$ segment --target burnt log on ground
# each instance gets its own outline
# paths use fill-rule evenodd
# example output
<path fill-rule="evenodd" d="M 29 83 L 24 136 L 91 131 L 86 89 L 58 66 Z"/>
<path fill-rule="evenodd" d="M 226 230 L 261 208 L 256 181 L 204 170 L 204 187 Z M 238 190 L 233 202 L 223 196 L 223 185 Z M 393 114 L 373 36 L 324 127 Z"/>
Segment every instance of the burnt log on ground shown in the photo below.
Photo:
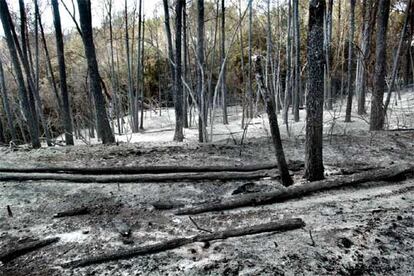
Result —
<path fill-rule="evenodd" d="M 279 167 L 274 163 L 269 164 L 257 164 L 238 166 L 223 166 L 219 165 L 209 166 L 145 166 L 123 167 L 44 167 L 22 168 L 0 168 L 0 173 L 49 173 L 70 174 L 93 175 L 114 175 L 121 174 L 119 175 L 134 174 L 156 174 L 179 173 L 228 172 L 252 172 L 256 171 L 277 169 Z M 298 171 L 304 168 L 304 163 L 300 161 L 291 161 L 288 165 L 290 171 Z"/>
<path fill-rule="evenodd" d="M 177 238 L 149 245 L 137 247 L 127 250 L 122 250 L 106 254 L 102 254 L 69 262 L 62 265 L 64 267 L 81 267 L 113 261 L 151 254 L 153 254 L 174 249 L 189 244 L 197 242 L 208 242 L 210 241 L 257 234 L 269 232 L 282 232 L 302 228 L 306 225 L 302 220 L 298 218 L 290 219 L 275 221 L 270 223 L 246 227 L 229 229 L 213 233 L 202 234 L 187 238 Z"/>
<path fill-rule="evenodd" d="M 58 218 L 65 217 L 73 216 L 84 215 L 89 214 L 89 211 L 87 207 L 79 207 L 81 208 L 77 208 L 60 212 L 57 213 L 53 215 L 54 218 Z"/>
<path fill-rule="evenodd" d="M 6 263 L 11 261 L 21 256 L 49 245 L 55 243 L 59 241 L 59 240 L 58 236 L 54 238 L 50 238 L 42 240 L 31 242 L 24 244 L 20 245 L 16 245 L 15 247 L 11 246 L 12 248 L 3 253 L 0 254 L 0 260 L 2 263 Z"/>
<path fill-rule="evenodd" d="M 233 172 L 229 171 L 221 172 L 186 173 L 153 174 L 116 175 L 104 175 L 100 176 L 96 175 L 61 174 L 43 173 L 4 173 L 0 174 L 0 181 L 14 181 L 18 182 L 23 181 L 57 181 L 81 183 L 137 183 L 160 182 L 191 181 L 213 181 L 217 180 L 221 181 L 238 180 L 255 180 L 267 177 L 278 177 L 277 170 L 261 170 L 263 171 L 241 172 Z"/>
<path fill-rule="evenodd" d="M 175 211 L 175 215 L 193 215 L 207 212 L 228 210 L 242 207 L 262 205 L 271 204 L 297 198 L 317 192 L 337 188 L 346 187 L 368 182 L 375 181 L 397 180 L 401 177 L 414 173 L 414 167 L 410 165 L 396 165 L 391 167 L 363 172 L 351 175 L 342 176 L 324 180 L 295 185 L 277 191 L 264 193 L 254 193 L 227 198 L 221 201 L 211 202 L 181 208 Z"/>

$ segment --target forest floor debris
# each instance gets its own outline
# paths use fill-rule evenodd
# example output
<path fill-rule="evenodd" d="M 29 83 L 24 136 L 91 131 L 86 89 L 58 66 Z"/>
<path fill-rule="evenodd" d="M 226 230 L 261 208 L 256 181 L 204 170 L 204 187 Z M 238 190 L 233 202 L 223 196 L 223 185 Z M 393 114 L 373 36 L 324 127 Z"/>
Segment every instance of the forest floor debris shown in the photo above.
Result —
<path fill-rule="evenodd" d="M 412 275 L 414 258 L 414 179 L 367 182 L 357 186 L 321 192 L 280 203 L 191 216 L 174 216 L 172 209 L 190 204 L 215 201 L 233 197 L 233 193 L 275 192 L 284 188 L 274 179 L 266 177 L 256 180 L 236 180 L 226 181 L 214 180 L 165 182 L 106 184 L 95 183 L 85 184 L 54 181 L 0 182 L 0 252 L 6 252 L 10 244 L 22 244 L 40 239 L 59 237 L 60 241 L 39 250 L 28 253 L 0 266 L 0 275 L 235 275 L 296 275 L 305 273 L 315 275 Z M 223 165 L 232 166 L 274 163 L 274 151 L 267 135 L 258 135 L 245 140 L 243 145 L 235 145 L 232 140 L 225 139 L 213 144 L 198 145 L 194 143 L 152 143 L 122 144 L 105 147 L 101 145 L 45 148 L 29 151 L 0 148 L 0 167 L 17 167 L 67 166 L 76 167 L 166 166 L 176 165 L 185 166 Z M 414 164 L 414 131 L 394 131 L 372 132 L 356 127 L 353 131 L 337 132 L 325 136 L 324 157 L 327 177 L 335 177 L 403 164 Z M 61 268 L 60 264 L 88 256 L 153 244 L 162 241 L 207 233 L 203 229 L 215 232 L 231 228 L 241 228 L 294 217 L 303 219 L 307 227 L 277 235 L 267 233 L 206 243 L 198 242 L 157 254 L 80 268 Z M 304 160 L 304 136 L 299 133 L 291 137 L 283 136 L 287 160 Z M 89 215 L 52 218 L 57 212 L 83 207 L 88 207 Z M 131 231 L 127 241 L 114 226 L 114 218 L 124 222 Z M 304 184 L 303 170 L 294 173 L 295 183 Z M 12 210 L 13 216 L 8 216 L 7 205 Z"/>

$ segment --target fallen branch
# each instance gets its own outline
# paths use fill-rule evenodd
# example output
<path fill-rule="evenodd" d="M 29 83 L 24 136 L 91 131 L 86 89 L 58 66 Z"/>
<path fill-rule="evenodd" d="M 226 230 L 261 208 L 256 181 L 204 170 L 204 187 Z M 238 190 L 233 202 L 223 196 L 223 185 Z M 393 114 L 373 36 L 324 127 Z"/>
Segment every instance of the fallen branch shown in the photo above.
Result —
<path fill-rule="evenodd" d="M 178 238 L 150 245 L 138 247 L 128 250 L 117 251 L 117 252 L 106 254 L 102 254 L 94 257 L 90 257 L 73 261 L 62 265 L 64 267 L 82 267 L 97 264 L 140 256 L 144 255 L 153 254 L 173 249 L 196 242 L 206 242 L 215 240 L 226 239 L 232 237 L 237 237 L 268 232 L 282 232 L 301 228 L 305 226 L 305 224 L 299 217 L 294 219 L 289 219 L 277 221 L 266 224 L 257 225 L 249 227 L 235 228 L 209 234 L 202 234 L 187 238 Z"/>
<path fill-rule="evenodd" d="M 80 207 L 82 208 L 78 208 L 70 210 L 59 212 L 53 215 L 54 218 L 58 218 L 65 217 L 73 216 L 84 215 L 89 213 L 89 211 L 87 207 Z"/>
<path fill-rule="evenodd" d="M 42 173 L 31 174 L 27 173 L 4 173 L 0 175 L 0 181 L 60 181 L 82 183 L 134 183 L 157 182 L 191 181 L 214 180 L 228 181 L 229 180 L 247 180 L 260 179 L 266 177 L 276 177 L 278 172 L 266 170 L 264 171 L 242 172 L 221 172 L 199 173 L 186 173 L 164 174 L 148 174 L 140 175 L 142 174 L 132 175 L 105 175 L 101 176 L 95 175 L 60 174 Z"/>
<path fill-rule="evenodd" d="M 0 261 L 4 263 L 5 263 L 9 262 L 21 256 L 41 248 L 59 241 L 59 237 L 54 237 L 56 238 L 51 238 L 32 242 L 26 243 L 28 244 L 19 245 L 15 247 L 0 255 Z"/>
<path fill-rule="evenodd" d="M 190 215 L 189 218 L 190 220 L 198 230 L 210 233 L 214 233 L 210 230 L 208 230 L 200 227 Z"/>
<path fill-rule="evenodd" d="M 209 202 L 198 205 L 186 207 L 177 210 L 174 214 L 181 215 L 190 215 L 214 211 L 219 211 L 249 206 L 265 205 L 301 197 L 315 192 L 354 185 L 372 181 L 377 181 L 390 180 L 414 172 L 414 167 L 407 165 L 397 165 L 392 167 L 359 173 L 347 176 L 343 176 L 324 180 L 307 183 L 300 185 L 296 185 L 273 192 L 261 193 L 255 193 L 237 196 L 217 202 Z"/>
<path fill-rule="evenodd" d="M 251 172 L 265 170 L 277 169 L 277 164 L 273 163 L 269 164 L 258 164 L 239 166 L 201 166 L 197 167 L 193 166 L 149 166 L 127 167 L 97 167 L 93 168 L 89 167 L 44 167 L 22 168 L 0 168 L 0 172 L 5 173 L 48 173 L 94 175 L 142 174 L 152 174 L 185 173 L 220 172 Z M 297 171 L 303 169 L 304 163 L 300 161 L 293 161 L 289 163 L 289 169 L 292 171 Z"/>
<path fill-rule="evenodd" d="M 10 206 L 8 204 L 7 207 L 8 217 L 13 217 L 13 214 Z"/>

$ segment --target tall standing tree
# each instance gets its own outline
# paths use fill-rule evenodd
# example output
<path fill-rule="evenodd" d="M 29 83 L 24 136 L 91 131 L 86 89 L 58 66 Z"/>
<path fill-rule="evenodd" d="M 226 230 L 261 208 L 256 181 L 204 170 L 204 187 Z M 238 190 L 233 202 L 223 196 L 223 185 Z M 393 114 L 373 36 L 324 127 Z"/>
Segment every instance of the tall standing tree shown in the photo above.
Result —
<path fill-rule="evenodd" d="M 176 26 L 175 49 L 175 106 L 176 124 L 175 128 L 174 141 L 182 142 L 184 138 L 183 131 L 184 120 L 183 107 L 183 94 L 182 71 L 182 18 L 183 2 L 186 0 L 177 0 L 175 8 L 176 14 L 176 21 L 175 28 Z"/>
<path fill-rule="evenodd" d="M 137 105 L 136 100 L 137 102 L 137 97 L 134 93 L 133 80 L 132 73 L 131 54 L 129 37 L 128 8 L 128 2 L 129 1 L 125 0 L 124 5 L 124 10 L 125 32 L 125 47 L 127 63 L 128 84 L 128 88 L 129 104 L 131 120 L 132 130 L 133 133 L 137 133 L 139 126 Z"/>
<path fill-rule="evenodd" d="M 175 80 L 174 55 L 172 39 L 171 25 L 170 23 L 169 2 L 168 0 L 163 0 L 164 16 L 164 23 L 167 41 L 168 55 L 169 62 L 168 62 L 170 69 L 171 77 L 173 85 L 172 88 L 173 95 L 175 95 L 176 85 L 175 87 L 176 82 Z"/>
<path fill-rule="evenodd" d="M 3 108 L 6 114 L 7 121 L 7 125 L 9 129 L 12 141 L 16 141 L 17 140 L 17 136 L 16 131 L 14 127 L 13 115 L 11 110 L 10 107 L 10 103 L 9 101 L 7 88 L 3 67 L 3 63 L 4 62 L 0 61 L 0 88 L 1 93 L 0 94 L 2 98 Z"/>
<path fill-rule="evenodd" d="M 204 45 L 205 27 L 204 22 L 205 18 L 204 0 L 197 0 L 197 63 L 197 94 L 199 103 L 199 123 L 198 127 L 199 133 L 199 142 L 207 142 L 207 136 L 205 123 L 206 113 L 206 109 L 204 87 L 205 64 L 204 51 Z"/>
<path fill-rule="evenodd" d="M 222 0 L 221 3 L 221 60 L 222 64 L 224 64 L 221 82 L 222 99 L 223 117 L 223 124 L 228 124 L 227 103 L 227 63 L 224 61 L 226 53 L 225 42 L 226 37 L 225 24 L 226 15 L 225 14 L 225 0 Z"/>
<path fill-rule="evenodd" d="M 323 118 L 324 88 L 324 62 L 325 60 L 323 51 L 324 37 L 324 24 L 325 0 L 310 0 L 309 5 L 309 14 L 308 37 L 307 51 L 308 61 L 308 92 L 306 100 L 306 108 L 307 112 L 306 119 L 306 133 L 305 156 L 305 177 L 310 181 L 320 180 L 324 178 L 323 155 Z"/>
<path fill-rule="evenodd" d="M 189 80 L 188 75 L 188 62 L 189 58 L 188 47 L 188 24 L 187 5 L 186 0 L 183 4 L 183 58 L 183 78 L 187 84 Z M 184 124 L 184 128 L 188 128 L 189 127 L 188 116 L 187 117 L 188 111 L 188 92 L 184 88 L 183 95 L 183 102 Z"/>
<path fill-rule="evenodd" d="M 118 79 L 117 75 L 115 71 L 115 63 L 114 48 L 114 44 L 113 25 L 112 20 L 113 4 L 113 0 L 108 0 L 106 7 L 107 7 L 107 15 L 109 28 L 110 50 L 110 66 L 111 76 L 112 96 L 113 100 L 112 105 L 115 112 L 117 123 L 118 133 L 122 135 L 122 130 L 120 116 L 120 106 L 118 92 Z"/>
<path fill-rule="evenodd" d="M 397 71 L 398 71 L 400 55 L 404 40 L 407 39 L 406 34 L 410 17 L 411 5 L 412 1 L 410 0 L 409 0 L 407 4 L 406 5 L 404 24 L 401 31 L 399 43 L 394 57 L 390 84 L 388 88 L 388 92 L 384 106 L 384 113 L 386 113 L 391 99 L 391 95 L 395 85 L 395 81 L 397 76 Z"/>
<path fill-rule="evenodd" d="M 68 89 L 67 85 L 66 68 L 64 52 L 64 48 L 62 32 L 58 0 L 52 0 L 51 2 L 53 11 L 56 45 L 58 61 L 59 66 L 60 84 L 63 113 L 63 117 L 65 134 L 65 140 L 67 145 L 74 145 L 73 132 L 71 113 Z"/>
<path fill-rule="evenodd" d="M 366 113 L 366 93 L 367 68 L 369 60 L 370 54 L 371 44 L 371 40 L 375 22 L 375 18 L 378 5 L 377 6 L 376 1 L 370 0 L 363 0 L 362 7 L 363 18 L 363 22 L 361 44 L 361 52 L 358 57 L 358 64 L 357 79 L 357 86 L 356 84 L 358 99 L 358 108 L 357 110 L 359 115 L 362 115 Z"/>
<path fill-rule="evenodd" d="M 352 105 L 354 89 L 353 88 L 353 54 L 354 45 L 355 23 L 355 10 L 356 0 L 350 0 L 350 14 L 349 27 L 348 50 L 348 62 L 347 85 L 347 102 L 346 107 L 345 122 L 351 122 L 351 119 Z"/>
<path fill-rule="evenodd" d="M 301 91 L 301 72 L 300 67 L 301 69 L 300 50 L 300 30 L 299 7 L 299 0 L 293 0 L 293 12 L 294 14 L 293 19 L 294 23 L 295 45 L 295 56 L 294 79 L 294 95 L 293 100 L 294 122 L 298 122 L 300 118 L 299 117 L 300 97 Z"/>
<path fill-rule="evenodd" d="M 253 118 L 253 97 L 252 76 L 252 42 L 253 36 L 252 32 L 253 26 L 253 0 L 249 0 L 248 8 L 249 10 L 249 18 L 248 39 L 248 81 L 247 96 L 247 100 L 248 104 L 247 111 L 248 118 Z"/>
<path fill-rule="evenodd" d="M 332 41 L 333 15 L 333 0 L 328 0 L 328 5 L 326 9 L 325 30 L 325 54 L 326 58 L 325 71 L 325 92 L 326 106 L 327 110 L 332 110 L 333 106 L 332 88 L 331 67 L 332 59 L 331 55 L 332 45 L 331 47 Z"/>
<path fill-rule="evenodd" d="M 97 122 L 97 127 L 98 133 L 104 144 L 114 143 L 115 139 L 110 126 L 107 114 L 104 97 L 102 93 L 101 80 L 96 55 L 96 53 L 93 36 L 91 9 L 91 4 L 90 0 L 77 0 L 82 34 L 82 38 L 88 65 L 89 77 L 91 91 L 93 95 L 95 106 Z"/>
<path fill-rule="evenodd" d="M 46 141 L 48 146 L 52 146 L 51 136 L 49 130 L 45 117 L 43 113 L 43 106 L 39 91 L 39 86 L 35 83 L 38 82 L 34 79 L 37 75 L 33 65 L 34 64 L 30 45 L 28 28 L 27 21 L 26 7 L 23 0 L 19 0 L 20 22 L 20 42 L 15 32 L 13 32 L 14 42 L 16 46 L 23 68 L 24 72 L 26 76 L 27 84 L 27 89 L 29 96 L 29 102 L 35 116 L 39 118 L 45 133 Z M 13 25 L 12 20 L 13 19 L 9 18 L 10 24 Z M 35 34 L 36 39 L 38 34 Z M 14 29 L 12 26 L 12 32 Z"/>
<path fill-rule="evenodd" d="M 30 105 L 29 100 L 28 93 L 24 79 L 23 73 L 21 65 L 19 61 L 18 48 L 17 50 L 18 45 L 14 41 L 12 28 L 15 28 L 11 24 L 11 17 L 6 0 L 0 0 L 0 17 L 2 22 L 3 28 L 4 33 L 15 73 L 18 86 L 19 94 L 22 106 L 23 112 L 27 121 L 29 128 L 29 132 L 33 148 L 40 148 L 41 144 L 39 138 L 39 131 L 38 124 L 35 111 Z"/>
<path fill-rule="evenodd" d="M 385 118 L 383 102 L 384 95 L 384 91 L 386 88 L 386 65 L 387 43 L 387 34 L 389 18 L 390 8 L 390 0 L 380 0 L 378 6 L 377 23 L 375 63 L 374 81 L 373 86 L 371 105 L 370 124 L 370 130 L 382 130 L 384 126 L 384 120 Z"/>

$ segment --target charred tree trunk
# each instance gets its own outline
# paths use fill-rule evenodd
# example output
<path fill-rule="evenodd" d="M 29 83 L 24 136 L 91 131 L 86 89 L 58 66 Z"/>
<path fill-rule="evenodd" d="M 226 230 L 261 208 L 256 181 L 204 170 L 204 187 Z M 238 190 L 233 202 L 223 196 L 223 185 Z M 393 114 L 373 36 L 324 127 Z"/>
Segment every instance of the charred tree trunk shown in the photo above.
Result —
<path fill-rule="evenodd" d="M 226 36 L 225 35 L 226 31 L 225 30 L 225 17 L 226 19 L 225 10 L 225 0 L 222 0 L 221 3 L 221 61 L 224 65 L 221 82 L 222 99 L 223 117 L 223 124 L 227 125 L 228 123 L 227 106 L 227 63 L 224 61 L 226 52 L 225 43 Z"/>
<path fill-rule="evenodd" d="M 0 0 L 0 15 L 6 40 L 16 76 L 17 83 L 22 106 L 24 115 L 29 127 L 29 132 L 31 139 L 32 146 L 35 148 L 40 148 L 41 146 L 39 138 L 39 132 L 37 120 L 36 116 L 30 106 L 28 94 L 24 80 L 22 69 L 19 60 L 17 46 L 14 42 L 12 26 L 10 20 L 10 15 L 9 10 L 7 4 L 5 0 Z"/>
<path fill-rule="evenodd" d="M 7 88 L 5 78 L 3 67 L 3 63 L 4 62 L 0 61 L 0 80 L 1 90 L 0 88 L 3 105 L 3 108 L 6 114 L 7 121 L 7 125 L 9 129 L 12 141 L 17 141 L 17 136 L 16 131 L 14 125 L 13 116 L 12 112 L 10 108 L 10 103 L 9 101 Z"/>
<path fill-rule="evenodd" d="M 406 33 L 408 28 L 408 24 L 410 16 L 411 4 L 412 0 L 409 0 L 407 4 L 405 15 L 405 18 L 403 27 L 401 31 L 400 38 L 397 50 L 395 54 L 394 60 L 393 63 L 392 74 L 387 96 L 384 106 L 384 111 L 385 115 L 391 99 L 392 90 L 394 89 L 395 84 L 395 80 L 397 76 L 398 69 L 400 56 L 401 52 L 401 49 L 403 45 L 404 39 L 406 39 Z"/>
<path fill-rule="evenodd" d="M 375 22 L 376 13 L 378 5 L 372 0 L 363 0 L 363 26 L 361 48 L 361 55 L 360 59 L 359 70 L 357 76 L 358 86 L 357 84 L 358 92 L 358 114 L 361 115 L 366 114 L 366 101 L 367 79 L 367 68 L 369 60 L 371 44 L 371 40 Z"/>
<path fill-rule="evenodd" d="M 182 107 L 183 99 L 183 95 L 182 72 L 182 16 L 183 2 L 184 0 L 177 0 L 175 8 L 176 12 L 176 20 L 175 25 L 176 29 L 175 46 L 175 82 L 175 106 L 176 124 L 175 128 L 174 141 L 182 142 L 184 138 L 183 131 L 183 105 Z"/>
<path fill-rule="evenodd" d="M 253 25 L 252 27 L 253 21 L 253 0 L 249 0 L 249 22 L 248 43 L 248 82 L 247 97 L 248 105 L 247 112 L 247 116 L 248 118 L 252 118 L 254 117 L 253 110 L 253 98 L 252 77 L 252 31 Z"/>
<path fill-rule="evenodd" d="M 200 112 L 198 120 L 199 124 L 198 126 L 199 136 L 199 142 L 207 142 L 207 135 L 205 123 L 206 113 L 206 99 L 204 91 L 204 79 L 205 71 L 204 48 L 205 25 L 204 22 L 204 0 L 198 0 L 197 3 L 197 62 L 197 94 L 199 103 L 199 107 Z"/>
<path fill-rule="evenodd" d="M 256 60 L 256 77 L 262 93 L 263 98 L 265 101 L 266 107 L 273 143 L 276 152 L 276 156 L 281 177 L 282 183 L 285 187 L 292 185 L 293 181 L 289 173 L 281 139 L 280 134 L 274 102 L 272 98 L 271 94 L 269 90 L 266 86 L 264 81 L 261 60 L 260 55 Z"/>
<path fill-rule="evenodd" d="M 168 53 L 169 62 L 171 74 L 172 83 L 173 83 L 172 91 L 174 98 L 175 96 L 176 91 L 175 70 L 174 65 L 175 61 L 172 40 L 171 28 L 169 10 L 169 5 L 168 0 L 163 0 L 164 16 L 164 22 L 167 41 Z"/>
<path fill-rule="evenodd" d="M 372 95 L 371 105 L 370 124 L 370 130 L 382 130 L 384 126 L 384 121 L 385 117 L 383 103 L 384 91 L 386 88 L 386 63 L 387 41 L 387 33 L 389 17 L 390 7 L 390 0 L 380 0 L 379 3 L 377 19 L 376 51 L 375 57 L 376 57 L 374 77 L 374 85 Z"/>
<path fill-rule="evenodd" d="M 58 4 L 58 0 L 53 0 L 51 1 L 53 12 L 54 21 L 56 44 L 57 54 L 59 67 L 60 83 L 61 92 L 63 108 L 63 112 L 65 136 L 65 140 L 67 145 L 74 145 L 73 132 L 70 104 L 67 85 L 66 76 L 66 69 L 64 53 L 64 48 L 62 32 L 61 28 L 60 13 Z"/>
<path fill-rule="evenodd" d="M 324 35 L 324 23 L 323 19 L 325 11 L 325 0 L 311 0 L 309 4 L 309 21 L 307 53 L 308 57 L 308 92 L 306 100 L 306 107 L 307 111 L 306 122 L 305 166 L 305 177 L 311 181 L 320 180 L 324 178 L 323 156 L 322 152 L 323 128 L 324 76 L 324 55 L 323 51 Z"/>
<path fill-rule="evenodd" d="M 115 143 L 115 139 L 110 126 L 105 105 L 105 100 L 102 94 L 101 78 L 99 72 L 93 36 L 92 24 L 91 7 L 90 0 L 77 0 L 79 12 L 82 33 L 82 37 L 85 50 L 85 54 L 87 59 L 90 79 L 90 87 L 93 94 L 96 112 L 98 134 L 102 140 L 103 144 Z"/>
<path fill-rule="evenodd" d="M 349 28 L 348 51 L 348 62 L 347 85 L 347 100 L 346 109 L 345 122 L 351 122 L 352 103 L 353 99 L 354 88 L 353 87 L 353 52 L 354 44 L 355 22 L 355 10 L 356 0 L 350 0 L 350 17 Z"/>

